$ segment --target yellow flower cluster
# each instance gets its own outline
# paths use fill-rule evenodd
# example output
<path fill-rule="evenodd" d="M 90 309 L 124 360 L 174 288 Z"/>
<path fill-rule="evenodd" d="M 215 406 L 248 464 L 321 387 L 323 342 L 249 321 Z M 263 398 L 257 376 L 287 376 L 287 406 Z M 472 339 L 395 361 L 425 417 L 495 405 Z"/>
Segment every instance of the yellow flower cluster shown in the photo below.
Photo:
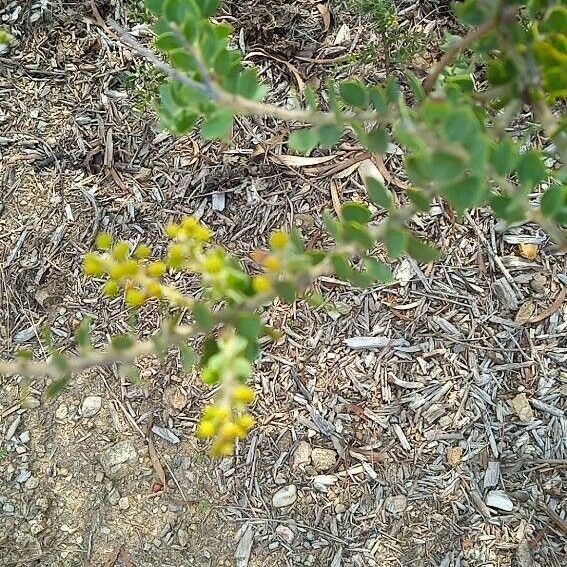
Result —
<path fill-rule="evenodd" d="M 243 439 L 254 425 L 254 419 L 251 414 L 246 411 L 246 406 L 254 401 L 254 393 L 247 385 L 237 385 L 233 391 L 229 405 L 210 405 L 205 408 L 195 434 L 201 439 L 213 439 L 211 452 L 215 456 L 227 456 L 232 454 L 236 439 Z"/>
<path fill-rule="evenodd" d="M 162 298 L 164 294 L 164 287 L 160 280 L 169 268 L 180 268 L 202 254 L 202 247 L 211 237 L 211 231 L 193 217 L 187 217 L 179 224 L 171 224 L 166 227 L 166 235 L 176 240 L 169 247 L 165 260 L 148 261 L 152 251 L 148 245 L 140 244 L 133 251 L 130 244 L 125 241 L 114 242 L 110 234 L 106 233 L 99 234 L 96 239 L 96 246 L 102 253 L 89 253 L 85 255 L 83 268 L 86 275 L 93 277 L 109 276 L 102 289 L 106 296 L 116 297 L 123 288 L 126 305 L 137 308 L 150 298 Z"/>

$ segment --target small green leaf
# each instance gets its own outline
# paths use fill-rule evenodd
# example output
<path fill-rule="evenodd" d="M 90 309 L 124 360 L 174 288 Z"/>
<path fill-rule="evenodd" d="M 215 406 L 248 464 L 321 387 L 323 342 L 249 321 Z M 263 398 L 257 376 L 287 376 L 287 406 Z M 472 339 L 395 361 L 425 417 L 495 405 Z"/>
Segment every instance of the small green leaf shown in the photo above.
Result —
<path fill-rule="evenodd" d="M 290 304 L 294 302 L 296 298 L 296 289 L 294 285 L 288 282 L 278 282 L 275 284 L 275 288 L 278 295 L 284 302 Z"/>
<path fill-rule="evenodd" d="M 507 195 L 494 195 L 490 200 L 490 205 L 497 216 L 509 222 L 514 222 L 522 220 L 525 218 L 525 211 L 518 199 Z"/>
<path fill-rule="evenodd" d="M 111 338 L 111 346 L 114 350 L 118 351 L 122 351 L 126 350 L 130 348 L 134 345 L 134 339 L 129 335 L 123 334 L 119 334 L 121 335 L 116 335 Z"/>
<path fill-rule="evenodd" d="M 288 142 L 289 147 L 294 151 L 302 153 L 306 153 L 310 151 L 318 144 L 319 140 L 318 136 L 315 130 L 311 129 L 306 129 L 302 130 L 298 130 L 291 133 Z"/>
<path fill-rule="evenodd" d="M 255 340 L 258 336 L 262 328 L 262 321 L 258 315 L 250 313 L 238 313 L 233 320 L 233 324 L 238 334 L 249 340 Z"/>
<path fill-rule="evenodd" d="M 372 152 L 380 154 L 385 154 L 388 148 L 389 136 L 387 132 L 384 128 L 376 128 L 364 134 L 361 140 L 363 144 L 366 148 Z"/>
<path fill-rule="evenodd" d="M 425 212 L 429 210 L 431 202 L 429 198 L 425 196 L 422 192 L 416 189 L 406 189 L 405 191 L 408 198 L 413 205 L 420 211 Z"/>
<path fill-rule="evenodd" d="M 201 0 L 201 6 L 200 6 L 203 17 L 210 17 L 214 16 L 217 12 L 219 8 L 220 0 Z"/>
<path fill-rule="evenodd" d="M 209 116 L 201 127 L 201 134 L 203 138 L 207 140 L 222 139 L 228 138 L 230 132 L 233 124 L 234 117 L 231 111 L 217 111 L 216 113 Z"/>
<path fill-rule="evenodd" d="M 341 232 L 341 225 L 337 218 L 328 211 L 323 211 L 323 220 L 326 228 L 329 233 L 335 240 L 339 239 Z"/>
<path fill-rule="evenodd" d="M 179 40 L 175 34 L 171 32 L 167 32 L 159 35 L 155 40 L 155 44 L 158 49 L 162 51 L 170 51 L 176 49 L 180 49 L 181 45 Z"/>
<path fill-rule="evenodd" d="M 466 209 L 480 205 L 486 196 L 487 192 L 487 188 L 486 184 L 476 177 L 469 176 L 458 180 L 444 184 L 439 187 L 440 194 L 445 197 L 450 204 L 454 206 L 458 213 L 462 214 Z"/>
<path fill-rule="evenodd" d="M 196 302 L 193 304 L 192 311 L 193 319 L 200 329 L 207 331 L 211 329 L 214 324 L 214 320 L 211 312 L 208 306 L 201 302 Z"/>
<path fill-rule="evenodd" d="M 48 386 L 45 391 L 45 396 L 46 394 L 47 399 L 52 399 L 61 394 L 68 385 L 70 378 L 67 376 L 61 378 L 53 380 Z"/>
<path fill-rule="evenodd" d="M 356 222 L 361 224 L 365 224 L 371 220 L 372 215 L 368 208 L 363 204 L 350 201 L 351 202 L 346 202 L 342 205 L 341 212 L 342 219 L 347 222 Z"/>
<path fill-rule="evenodd" d="M 55 367 L 60 374 L 67 374 L 69 371 L 69 361 L 67 357 L 57 350 L 54 350 L 51 354 L 49 362 L 51 366 Z"/>
<path fill-rule="evenodd" d="M 169 51 L 169 57 L 172 64 L 176 68 L 189 74 L 194 73 L 197 69 L 197 64 L 195 58 L 185 50 L 181 48 Z"/>
<path fill-rule="evenodd" d="M 351 271 L 351 267 L 349 263 L 346 258 L 342 255 L 338 254 L 333 254 L 331 257 L 331 262 L 333 266 L 333 270 L 338 278 L 345 281 L 349 281 Z"/>
<path fill-rule="evenodd" d="M 391 221 L 387 221 L 386 228 L 383 240 L 387 247 L 388 255 L 392 258 L 397 258 L 405 252 L 408 242 L 409 234 L 404 228 Z"/>
<path fill-rule="evenodd" d="M 151 337 L 151 341 L 154 346 L 154 351 L 159 360 L 163 362 L 167 354 L 167 344 L 162 334 L 158 333 Z"/>
<path fill-rule="evenodd" d="M 383 263 L 372 257 L 366 257 L 364 261 L 366 274 L 367 273 L 374 281 L 378 281 L 385 284 L 389 283 L 393 280 L 393 276 L 391 270 Z"/>
<path fill-rule="evenodd" d="M 75 338 L 78 344 L 82 349 L 86 349 L 91 347 L 91 327 L 92 319 L 86 315 L 81 322 L 75 334 Z"/>
<path fill-rule="evenodd" d="M 342 235 L 345 242 L 354 243 L 358 245 L 363 249 L 366 250 L 373 248 L 376 243 L 365 226 L 361 226 L 354 223 L 344 223 Z"/>
<path fill-rule="evenodd" d="M 183 344 L 179 346 L 180 356 L 182 368 L 184 372 L 189 372 L 195 364 L 196 359 L 196 355 L 195 350 L 187 345 Z"/>
<path fill-rule="evenodd" d="M 335 124 L 325 124 L 317 127 L 317 135 L 319 140 L 322 147 L 330 147 L 336 144 L 340 140 L 342 133 L 341 129 Z"/>
<path fill-rule="evenodd" d="M 490 160 L 497 173 L 502 176 L 507 176 L 512 170 L 514 168 L 517 161 L 518 153 L 516 144 L 510 138 L 505 138 L 495 144 L 492 148 Z"/>
<path fill-rule="evenodd" d="M 426 98 L 426 94 L 421 82 L 414 73 L 409 70 L 405 70 L 404 75 L 412 92 L 417 102 L 422 102 Z"/>
<path fill-rule="evenodd" d="M 376 205 L 384 208 L 390 211 L 393 207 L 393 200 L 391 195 L 382 183 L 373 177 L 366 177 L 364 180 L 370 200 Z"/>
<path fill-rule="evenodd" d="M 388 103 L 392 104 L 397 103 L 400 97 L 400 88 L 397 82 L 391 77 L 389 77 L 386 84 L 386 98 Z"/>
<path fill-rule="evenodd" d="M 532 189 L 547 177 L 547 170 L 539 152 L 535 150 L 529 150 L 520 157 L 517 167 L 518 180 L 523 187 L 530 189 Z"/>
<path fill-rule="evenodd" d="M 381 116 L 385 116 L 387 112 L 387 104 L 386 97 L 382 88 L 375 86 L 371 86 L 368 90 L 371 105 Z"/>
<path fill-rule="evenodd" d="M 364 85 L 358 81 L 342 81 L 339 85 L 339 92 L 342 99 L 348 105 L 357 108 L 366 108 L 368 105 L 368 92 Z"/>
<path fill-rule="evenodd" d="M 431 178 L 440 181 L 446 181 L 451 180 L 462 174 L 465 164 L 461 158 L 451 153 L 445 151 L 437 150 L 432 153 L 428 162 L 428 171 Z"/>
<path fill-rule="evenodd" d="M 407 248 L 408 254 L 417 261 L 423 263 L 428 263 L 438 259 L 440 252 L 422 240 L 410 235 L 408 239 Z"/>
<path fill-rule="evenodd" d="M 259 83 L 256 70 L 253 67 L 242 72 L 239 77 L 238 82 L 237 92 L 242 96 L 249 99 L 254 99 L 258 89 Z"/>
<path fill-rule="evenodd" d="M 554 217 L 556 212 L 563 206 L 567 205 L 567 186 L 554 185 L 545 192 L 542 197 L 540 207 L 542 214 L 547 217 Z"/>

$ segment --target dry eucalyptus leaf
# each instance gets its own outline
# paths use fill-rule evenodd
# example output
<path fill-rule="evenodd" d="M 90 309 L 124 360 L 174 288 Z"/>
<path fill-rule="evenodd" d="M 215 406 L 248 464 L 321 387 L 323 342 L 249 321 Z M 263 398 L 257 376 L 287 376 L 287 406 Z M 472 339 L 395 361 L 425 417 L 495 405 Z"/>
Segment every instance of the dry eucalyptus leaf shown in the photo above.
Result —
<path fill-rule="evenodd" d="M 520 306 L 519 310 L 516 314 L 514 321 L 519 325 L 523 325 L 531 319 L 535 313 L 536 309 L 535 303 L 529 300 Z"/>
<path fill-rule="evenodd" d="M 538 253 L 538 247 L 536 244 L 528 243 L 519 243 L 518 248 L 519 254 L 526 259 L 533 260 L 537 257 Z"/>

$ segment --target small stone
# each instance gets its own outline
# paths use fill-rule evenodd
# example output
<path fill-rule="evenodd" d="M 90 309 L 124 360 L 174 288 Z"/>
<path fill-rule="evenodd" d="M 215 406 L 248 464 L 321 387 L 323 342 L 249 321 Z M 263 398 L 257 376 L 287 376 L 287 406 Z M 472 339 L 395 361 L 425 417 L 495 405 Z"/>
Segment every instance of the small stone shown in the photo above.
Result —
<path fill-rule="evenodd" d="M 537 293 L 545 293 L 548 288 L 547 283 L 547 279 L 545 275 L 541 273 L 536 273 L 530 282 L 530 287 Z"/>
<path fill-rule="evenodd" d="M 303 440 L 298 443 L 298 444 L 293 454 L 292 463 L 292 467 L 295 469 L 302 467 L 308 463 L 311 457 L 312 449 L 309 443 Z"/>
<path fill-rule="evenodd" d="M 447 462 L 450 466 L 454 467 L 458 466 L 461 462 L 463 453 L 463 448 L 458 446 L 454 447 L 450 447 L 447 449 L 446 456 Z"/>
<path fill-rule="evenodd" d="M 289 506 L 293 504 L 297 499 L 297 490 L 296 486 L 292 484 L 293 485 L 288 485 L 280 489 L 274 494 L 272 498 L 272 502 L 273 506 L 277 508 L 281 508 Z"/>
<path fill-rule="evenodd" d="M 129 500 L 127 496 L 124 496 L 120 498 L 118 502 L 118 506 L 120 510 L 127 510 L 129 507 Z"/>
<path fill-rule="evenodd" d="M 27 397 L 22 403 L 22 406 L 29 409 L 34 409 L 40 406 L 40 401 L 36 398 L 29 396 L 31 397 Z"/>
<path fill-rule="evenodd" d="M 68 414 L 68 406 L 64 404 L 60 404 L 62 405 L 59 405 L 55 413 L 55 417 L 60 420 L 65 418 Z"/>
<path fill-rule="evenodd" d="M 31 476 L 31 472 L 29 470 L 25 469 L 20 471 L 15 480 L 17 483 L 22 484 L 26 482 Z"/>
<path fill-rule="evenodd" d="M 189 534 L 187 530 L 183 528 L 179 528 L 178 532 L 177 533 L 177 537 L 179 545 L 183 547 L 187 546 L 189 542 Z"/>
<path fill-rule="evenodd" d="M 313 485 L 315 489 L 321 492 L 327 492 L 331 486 L 333 486 L 337 481 L 337 476 L 330 474 L 325 475 L 318 475 L 313 478 Z"/>
<path fill-rule="evenodd" d="M 326 471 L 332 468 L 336 464 L 337 460 L 337 456 L 335 451 L 331 449 L 323 448 L 314 448 L 311 455 L 312 462 L 314 467 L 316 471 L 321 472 Z"/>
<path fill-rule="evenodd" d="M 104 479 L 104 475 L 102 472 L 98 471 L 95 476 L 95 482 L 99 483 L 103 481 Z"/>
<path fill-rule="evenodd" d="M 407 499 L 405 495 L 397 495 L 386 498 L 385 503 L 385 509 L 389 512 L 395 515 L 398 515 L 404 512 L 407 507 Z"/>
<path fill-rule="evenodd" d="M 295 535 L 293 531 L 286 525 L 281 524 L 276 527 L 276 533 L 281 540 L 286 544 L 291 545 L 295 539 Z"/>
<path fill-rule="evenodd" d="M 15 507 L 10 503 L 5 503 L 2 509 L 4 513 L 9 514 L 14 513 L 15 511 Z"/>
<path fill-rule="evenodd" d="M 81 408 L 81 413 L 82 417 L 86 418 L 90 418 L 96 415 L 100 410 L 102 406 L 102 400 L 101 396 L 87 396 L 83 401 Z"/>
<path fill-rule="evenodd" d="M 509 512 L 513 510 L 513 503 L 506 493 L 500 490 L 493 490 L 488 492 L 485 501 L 486 505 L 495 508 Z"/>
<path fill-rule="evenodd" d="M 39 485 L 39 481 L 36 477 L 30 476 L 26 481 L 24 485 L 25 489 L 28 490 L 32 490 L 36 489 Z"/>
<path fill-rule="evenodd" d="M 519 417 L 522 422 L 532 422 L 534 419 L 534 414 L 528 399 L 525 393 L 520 393 L 507 403 L 512 407 L 515 414 Z"/>
<path fill-rule="evenodd" d="M 342 514 L 346 512 L 346 507 L 342 502 L 341 504 L 340 502 L 335 505 L 335 512 L 338 514 Z"/>
<path fill-rule="evenodd" d="M 27 448 L 26 447 L 22 445 L 17 445 L 15 449 L 17 454 L 23 454 L 27 452 Z"/>
<path fill-rule="evenodd" d="M 25 431 L 20 434 L 19 439 L 21 443 L 25 444 L 29 443 L 30 439 L 30 433 L 27 431 Z"/>
<path fill-rule="evenodd" d="M 120 495 L 117 489 L 113 488 L 108 495 L 108 500 L 110 504 L 114 506 L 118 504 L 120 500 Z"/>
<path fill-rule="evenodd" d="M 116 479 L 124 477 L 129 474 L 130 466 L 136 464 L 138 459 L 136 450 L 132 442 L 128 440 L 124 440 L 114 444 L 107 448 L 103 453 L 100 458 L 101 465 L 106 476 L 111 479 Z"/>

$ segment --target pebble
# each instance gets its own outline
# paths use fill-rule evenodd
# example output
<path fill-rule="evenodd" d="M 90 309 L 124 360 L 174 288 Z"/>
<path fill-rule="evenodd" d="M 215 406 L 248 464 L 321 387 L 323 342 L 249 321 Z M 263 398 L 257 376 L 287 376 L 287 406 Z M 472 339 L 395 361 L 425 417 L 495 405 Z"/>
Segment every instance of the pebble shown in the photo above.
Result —
<path fill-rule="evenodd" d="M 60 404 L 62 405 L 59 405 L 55 413 L 55 417 L 58 419 L 64 419 L 68 414 L 68 406 L 64 404 Z"/>
<path fill-rule="evenodd" d="M 29 443 L 30 439 L 30 433 L 27 431 L 25 431 L 20 434 L 19 439 L 21 443 L 25 444 Z"/>
<path fill-rule="evenodd" d="M 25 469 L 21 470 L 15 480 L 16 482 L 21 484 L 26 482 L 31 476 L 31 472 L 29 470 Z"/>
<path fill-rule="evenodd" d="M 297 489 L 295 485 L 291 484 L 283 487 L 274 494 L 272 498 L 272 502 L 273 506 L 277 508 L 281 508 L 289 506 L 293 504 L 297 499 Z"/>
<path fill-rule="evenodd" d="M 29 409 L 34 409 L 40 406 L 40 402 L 37 398 L 31 397 L 27 397 L 21 405 Z"/>
<path fill-rule="evenodd" d="M 108 500 L 110 504 L 114 506 L 115 505 L 119 504 L 120 499 L 120 495 L 117 489 L 113 488 L 108 495 Z"/>
<path fill-rule="evenodd" d="M 15 449 L 17 454 L 22 454 L 26 453 L 27 449 L 26 447 L 22 445 L 17 445 Z"/>
<path fill-rule="evenodd" d="M 4 513 L 9 514 L 14 513 L 15 511 L 15 507 L 10 503 L 5 503 L 2 508 Z"/>
<path fill-rule="evenodd" d="M 130 472 L 130 466 L 136 464 L 138 459 L 136 450 L 132 442 L 128 440 L 124 440 L 114 444 L 107 448 L 100 457 L 100 462 L 104 472 L 109 479 L 117 479 L 125 477 Z"/>
<path fill-rule="evenodd" d="M 187 546 L 189 542 L 189 534 L 187 530 L 183 528 L 179 528 L 178 532 L 177 533 L 177 537 L 179 545 L 183 547 Z"/>
<path fill-rule="evenodd" d="M 302 440 L 298 444 L 293 454 L 292 465 L 293 468 L 296 469 L 308 463 L 309 463 L 311 457 L 312 449 L 309 443 Z"/>
<path fill-rule="evenodd" d="M 39 485 L 39 481 L 36 477 L 30 476 L 26 481 L 24 485 L 25 489 L 29 490 L 33 490 L 37 488 Z"/>
<path fill-rule="evenodd" d="M 530 283 L 530 287 L 538 293 L 544 293 L 548 288 L 547 283 L 547 279 L 545 275 L 541 273 L 536 273 L 533 277 Z"/>
<path fill-rule="evenodd" d="M 96 415 L 100 410 L 102 406 L 102 400 L 101 396 L 87 396 L 83 401 L 81 408 L 81 413 L 82 417 L 86 418 L 90 418 Z"/>
<path fill-rule="evenodd" d="M 100 471 L 96 473 L 95 478 L 95 482 L 99 483 L 103 481 L 104 479 L 104 474 Z"/>
<path fill-rule="evenodd" d="M 492 490 L 487 493 L 486 497 L 485 502 L 488 506 L 509 512 L 513 510 L 513 503 L 506 493 L 500 490 Z"/>
<path fill-rule="evenodd" d="M 337 456 L 335 451 L 331 449 L 323 448 L 314 448 L 312 451 L 311 458 L 314 468 L 319 472 L 327 471 L 335 465 L 337 461 Z"/>
<path fill-rule="evenodd" d="M 129 500 L 127 496 L 124 496 L 120 498 L 118 502 L 118 506 L 120 510 L 127 510 L 129 507 Z"/>
<path fill-rule="evenodd" d="M 387 511 L 395 515 L 400 514 L 407 508 L 407 499 L 405 495 L 397 495 L 386 498 L 385 503 L 385 507 Z"/>
<path fill-rule="evenodd" d="M 291 545 L 295 539 L 295 535 L 293 531 L 286 525 L 281 524 L 276 527 L 276 533 L 281 540 L 286 544 Z"/>

